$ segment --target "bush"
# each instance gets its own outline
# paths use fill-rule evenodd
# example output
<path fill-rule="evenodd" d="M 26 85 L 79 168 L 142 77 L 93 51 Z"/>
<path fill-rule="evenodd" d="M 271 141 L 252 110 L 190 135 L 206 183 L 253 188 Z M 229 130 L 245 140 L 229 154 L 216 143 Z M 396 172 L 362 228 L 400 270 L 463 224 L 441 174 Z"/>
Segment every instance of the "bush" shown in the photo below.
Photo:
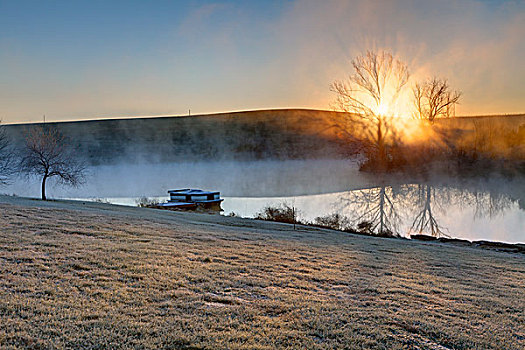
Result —
<path fill-rule="evenodd" d="M 296 221 L 297 213 L 296 208 L 292 207 L 291 208 L 288 204 L 284 203 L 279 206 L 275 207 L 269 206 L 265 207 L 262 211 L 256 214 L 255 218 L 261 220 L 282 222 L 285 223 L 299 223 Z"/>
<path fill-rule="evenodd" d="M 345 216 L 341 215 L 337 213 L 332 214 L 320 217 L 316 217 L 314 220 L 314 225 L 320 227 L 343 231 L 351 230 L 351 224 L 349 219 Z"/>
<path fill-rule="evenodd" d="M 111 203 L 108 199 L 102 198 L 96 198 L 92 201 L 96 203 L 111 204 Z"/>
<path fill-rule="evenodd" d="M 399 238 L 400 236 L 399 234 L 395 233 L 389 229 L 385 229 L 381 231 L 378 230 L 377 232 L 373 229 L 376 225 L 372 222 L 368 221 L 362 221 L 357 225 L 357 229 L 356 233 L 367 235 L 382 237 L 395 237 Z"/>
<path fill-rule="evenodd" d="M 135 200 L 136 203 L 138 207 L 143 207 L 141 208 L 155 206 L 159 204 L 159 201 L 155 199 L 149 198 L 145 196 L 144 196 Z"/>

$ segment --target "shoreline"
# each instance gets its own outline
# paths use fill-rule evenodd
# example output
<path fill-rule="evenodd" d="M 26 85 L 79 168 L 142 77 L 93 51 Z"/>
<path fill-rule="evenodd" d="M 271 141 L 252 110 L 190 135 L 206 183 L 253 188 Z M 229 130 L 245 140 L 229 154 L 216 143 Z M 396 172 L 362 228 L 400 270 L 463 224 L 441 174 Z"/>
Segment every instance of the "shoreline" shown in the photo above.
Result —
<path fill-rule="evenodd" d="M 32 207 L 52 209 L 85 211 L 107 215 L 124 216 L 128 215 L 136 218 L 149 219 L 147 218 L 174 220 L 182 218 L 186 216 L 198 222 L 200 218 L 204 224 L 229 225 L 231 220 L 249 222 L 250 226 L 257 227 L 259 223 L 261 228 L 271 224 L 293 226 L 293 224 L 284 223 L 276 221 L 242 217 L 232 217 L 219 214 L 194 211 L 171 211 L 101 202 L 69 199 L 54 199 L 43 201 L 38 198 L 13 196 L 0 194 L 0 205 L 10 205 L 24 207 Z M 469 247 L 504 252 L 525 254 L 525 242 L 510 243 L 492 240 L 469 240 L 460 238 L 438 237 L 422 234 L 417 234 L 406 237 L 386 237 L 350 231 L 339 230 L 312 224 L 299 222 L 295 225 L 300 227 L 356 236 L 392 239 L 402 242 L 408 241 L 427 243 L 435 243 L 465 247 Z"/>

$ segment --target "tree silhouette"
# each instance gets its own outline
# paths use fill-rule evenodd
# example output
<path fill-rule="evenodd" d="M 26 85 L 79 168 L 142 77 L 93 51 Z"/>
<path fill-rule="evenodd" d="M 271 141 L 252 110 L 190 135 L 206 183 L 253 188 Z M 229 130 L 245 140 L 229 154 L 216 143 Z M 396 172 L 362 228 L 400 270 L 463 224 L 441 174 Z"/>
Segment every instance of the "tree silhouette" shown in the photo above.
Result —
<path fill-rule="evenodd" d="M 341 117 L 342 120 L 335 121 L 334 126 L 341 130 L 345 134 L 354 136 L 360 132 L 354 129 L 358 127 L 370 145 L 368 154 L 369 160 L 374 162 L 376 166 L 382 168 L 386 166 L 387 160 L 387 138 L 392 129 L 388 118 L 392 116 L 392 108 L 396 103 L 401 91 L 408 81 L 409 73 L 406 64 L 394 58 L 391 53 L 384 51 L 377 52 L 369 51 L 364 55 L 358 56 L 352 61 L 353 74 L 348 79 L 335 81 L 330 86 L 330 91 L 337 93 L 336 107 L 340 110 L 350 114 Z"/>
<path fill-rule="evenodd" d="M 445 117 L 450 117 L 454 106 L 458 103 L 462 93 L 458 91 L 452 91 L 449 86 L 447 80 L 437 78 L 433 77 L 421 83 L 416 83 L 413 89 L 414 104 L 416 111 L 414 115 L 417 119 L 427 120 L 432 124 L 436 118 Z"/>
<path fill-rule="evenodd" d="M 42 200 L 46 200 L 46 180 L 53 177 L 57 178 L 59 183 L 75 187 L 79 186 L 84 183 L 86 170 L 84 164 L 75 156 L 73 148 L 67 145 L 67 141 L 63 135 L 53 128 L 33 127 L 27 135 L 19 166 L 19 170 L 29 176 L 35 176 L 42 177 L 41 188 L 41 196 Z"/>
<path fill-rule="evenodd" d="M 14 152 L 10 144 L 10 142 L 6 134 L 3 126 L 0 126 L 0 184 L 7 184 L 10 177 L 14 174 L 15 170 L 14 157 Z"/>

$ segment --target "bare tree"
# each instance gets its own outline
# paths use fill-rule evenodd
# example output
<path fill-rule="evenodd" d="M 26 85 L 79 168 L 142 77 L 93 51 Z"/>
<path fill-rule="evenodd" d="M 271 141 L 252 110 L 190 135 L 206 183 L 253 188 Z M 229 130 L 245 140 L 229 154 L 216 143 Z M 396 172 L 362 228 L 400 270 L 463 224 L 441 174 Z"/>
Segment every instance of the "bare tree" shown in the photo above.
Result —
<path fill-rule="evenodd" d="M 19 166 L 20 171 L 30 176 L 35 176 L 42 177 L 41 188 L 41 194 L 42 200 L 46 200 L 46 182 L 48 178 L 56 177 L 61 184 L 77 187 L 84 183 L 86 170 L 85 165 L 77 159 L 74 153 L 74 149 L 69 146 L 64 136 L 53 128 L 33 127 L 28 133 Z"/>
<path fill-rule="evenodd" d="M 365 55 L 357 56 L 352 62 L 353 73 L 346 80 L 334 81 L 329 89 L 337 94 L 336 107 L 341 110 L 359 118 L 358 121 L 366 139 L 370 140 L 373 147 L 373 156 L 379 163 L 384 165 L 387 157 L 385 141 L 390 130 L 388 118 L 392 116 L 392 110 L 403 88 L 407 84 L 409 77 L 409 72 L 406 64 L 394 58 L 392 54 L 384 51 L 378 52 L 368 51 Z M 348 131 L 349 126 L 356 125 L 352 120 L 343 122 L 335 125 L 345 130 L 347 134 L 353 134 L 354 130 Z"/>
<path fill-rule="evenodd" d="M 7 184 L 10 177 L 15 172 L 14 159 L 14 153 L 7 136 L 5 130 L 3 126 L 0 126 L 0 184 Z"/>
<path fill-rule="evenodd" d="M 429 121 L 430 123 L 434 122 L 436 118 L 447 118 L 451 116 L 453 109 L 459 102 L 462 93 L 458 91 L 452 91 L 449 86 L 447 80 L 441 79 L 435 77 L 427 80 L 422 83 L 416 83 L 413 89 L 413 94 L 415 110 L 415 118 Z"/>

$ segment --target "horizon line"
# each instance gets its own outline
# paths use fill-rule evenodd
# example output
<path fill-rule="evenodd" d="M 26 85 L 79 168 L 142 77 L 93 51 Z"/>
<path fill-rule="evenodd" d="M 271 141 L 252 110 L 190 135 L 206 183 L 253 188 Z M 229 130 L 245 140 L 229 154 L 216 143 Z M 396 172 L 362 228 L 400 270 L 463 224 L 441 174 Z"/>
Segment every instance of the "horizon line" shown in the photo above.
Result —
<path fill-rule="evenodd" d="M 189 114 L 178 115 L 174 114 L 144 115 L 133 116 L 129 115 L 119 116 L 105 116 L 89 118 L 42 121 L 13 122 L 3 123 L 2 124 L 0 119 L 0 125 L 22 125 L 45 124 L 67 123 L 99 121 L 122 120 L 145 119 L 170 118 L 178 118 L 199 117 L 221 115 L 228 114 L 249 113 L 271 111 L 312 111 L 325 112 L 346 113 L 342 111 L 308 108 L 304 108 L 298 107 L 296 108 L 265 108 L 259 109 L 237 110 L 225 111 L 209 113 Z M 442 119 L 462 118 L 485 117 L 491 117 L 504 116 L 508 117 L 525 115 L 525 111 L 521 113 L 483 114 L 460 115 Z"/>

